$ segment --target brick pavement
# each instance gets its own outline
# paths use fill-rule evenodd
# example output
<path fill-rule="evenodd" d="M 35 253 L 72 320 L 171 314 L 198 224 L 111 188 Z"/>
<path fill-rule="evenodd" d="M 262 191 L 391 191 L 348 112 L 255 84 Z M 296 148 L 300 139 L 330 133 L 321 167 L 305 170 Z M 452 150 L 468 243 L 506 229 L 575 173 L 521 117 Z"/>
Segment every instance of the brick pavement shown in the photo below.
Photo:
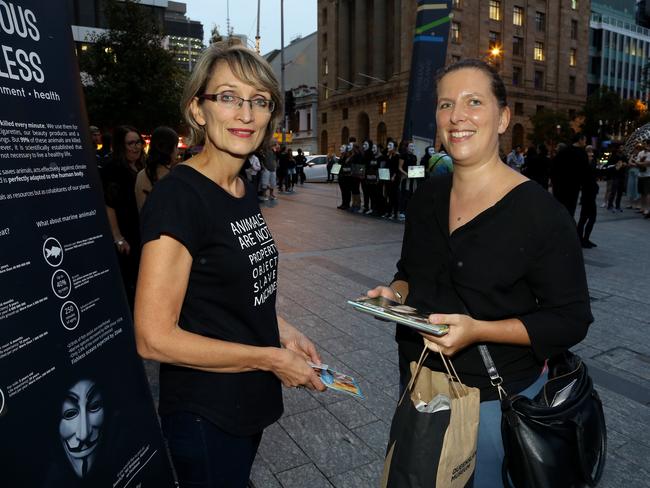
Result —
<path fill-rule="evenodd" d="M 277 205 L 262 210 L 280 250 L 278 312 L 308 335 L 317 345 L 325 363 L 357 378 L 366 397 L 363 401 L 333 392 L 315 393 L 300 389 L 284 389 L 285 412 L 280 421 L 265 432 L 251 476 L 256 488 L 318 488 L 322 487 L 357 488 L 378 486 L 391 417 L 397 400 L 398 378 L 396 345 L 393 339 L 394 326 L 354 311 L 344 303 L 376 284 L 387 283 L 393 274 L 400 249 L 404 225 L 336 210 L 338 191 L 337 185 L 307 184 L 291 195 L 281 195 Z M 610 214 L 601 209 L 592 238 L 599 246 L 584 252 L 595 321 L 585 341 L 574 349 L 586 359 L 604 403 L 609 435 L 608 459 L 605 474 L 600 486 L 637 488 L 650 486 L 650 341 L 646 340 L 650 329 L 650 255 L 648 248 L 650 225 L 628 210 L 621 214 Z"/>

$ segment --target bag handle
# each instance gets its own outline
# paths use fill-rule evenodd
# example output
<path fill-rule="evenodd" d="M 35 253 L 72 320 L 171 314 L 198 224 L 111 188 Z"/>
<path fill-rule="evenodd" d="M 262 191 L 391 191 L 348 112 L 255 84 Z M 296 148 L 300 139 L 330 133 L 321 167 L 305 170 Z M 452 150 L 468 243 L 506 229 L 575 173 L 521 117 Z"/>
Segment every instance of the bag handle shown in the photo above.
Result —
<path fill-rule="evenodd" d="M 417 363 L 416 368 L 412 375 L 410 380 L 407 386 L 404 390 L 398 404 L 401 404 L 403 400 L 406 393 L 411 391 L 420 372 L 424 362 L 428 356 L 430 350 L 425 346 L 423 350 Z"/>
<path fill-rule="evenodd" d="M 447 358 L 439 351 L 442 362 L 446 370 L 450 385 L 450 386 L 457 398 L 459 398 L 467 394 L 467 390 L 464 384 L 460 380 L 451 360 Z M 425 346 L 417 363 L 416 368 L 408 384 L 400 398 L 399 403 L 403 401 L 404 397 L 407 392 L 411 392 L 424 363 L 429 354 L 429 348 Z M 458 391 L 460 387 L 460 392 Z"/>
<path fill-rule="evenodd" d="M 483 362 L 486 369 L 492 385 L 497 389 L 500 401 L 502 401 L 509 396 L 503 387 L 503 379 L 500 375 L 486 345 L 481 344 L 477 346 Z M 462 308 L 464 314 L 471 316 L 471 315 L 464 301 L 458 292 L 452 279 L 452 285 L 453 285 Z"/>

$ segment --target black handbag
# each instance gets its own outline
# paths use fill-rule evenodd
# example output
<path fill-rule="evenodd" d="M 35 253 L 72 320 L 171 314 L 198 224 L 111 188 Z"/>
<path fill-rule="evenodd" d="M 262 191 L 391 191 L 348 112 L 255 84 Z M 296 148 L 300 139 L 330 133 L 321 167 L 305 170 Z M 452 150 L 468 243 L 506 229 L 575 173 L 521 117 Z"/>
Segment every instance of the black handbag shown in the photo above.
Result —
<path fill-rule="evenodd" d="M 478 346 L 492 382 L 499 390 L 502 412 L 501 428 L 505 455 L 502 470 L 503 483 L 505 487 L 526 488 L 564 488 L 595 487 L 601 478 L 605 464 L 607 441 L 605 420 L 601 401 L 584 364 L 580 357 L 568 351 L 548 361 L 548 380 L 534 398 L 530 399 L 521 395 L 507 396 L 501 385 L 502 381 L 490 356 L 486 346 Z"/>

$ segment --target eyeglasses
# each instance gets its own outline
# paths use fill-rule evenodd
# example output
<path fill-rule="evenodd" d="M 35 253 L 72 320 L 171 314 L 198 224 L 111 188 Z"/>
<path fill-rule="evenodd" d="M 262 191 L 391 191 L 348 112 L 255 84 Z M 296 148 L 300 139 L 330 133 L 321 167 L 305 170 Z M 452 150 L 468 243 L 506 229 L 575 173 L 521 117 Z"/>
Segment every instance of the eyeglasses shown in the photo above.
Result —
<path fill-rule="evenodd" d="M 135 141 L 129 141 L 124 143 L 128 146 L 142 145 L 144 144 L 143 141 L 139 140 L 133 140 Z"/>
<path fill-rule="evenodd" d="M 226 93 L 217 93 L 215 94 L 203 94 L 198 96 L 198 98 L 212 101 L 227 108 L 232 109 L 241 108 L 244 102 L 248 102 L 252 111 L 266 114 L 274 111 L 276 102 L 260 97 L 252 99 L 247 99 L 234 95 Z"/>

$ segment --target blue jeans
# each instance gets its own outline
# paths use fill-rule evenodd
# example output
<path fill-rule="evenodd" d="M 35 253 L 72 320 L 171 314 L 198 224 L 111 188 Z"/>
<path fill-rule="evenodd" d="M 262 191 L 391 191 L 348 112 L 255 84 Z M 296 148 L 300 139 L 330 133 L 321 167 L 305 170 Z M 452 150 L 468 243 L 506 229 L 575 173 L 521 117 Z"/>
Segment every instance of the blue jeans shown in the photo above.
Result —
<path fill-rule="evenodd" d="M 501 408 L 499 400 L 480 402 L 480 411 L 476 466 L 474 476 L 473 488 L 499 488 L 503 486 L 502 479 L 502 465 L 504 454 L 501 432 Z M 537 394 L 549 377 L 546 369 L 535 382 L 519 394 L 531 398 Z"/>
<path fill-rule="evenodd" d="M 161 417 L 162 429 L 170 450 L 172 460 L 181 488 L 245 488 L 248 482 L 252 465 L 262 436 L 262 432 L 252 436 L 236 436 L 225 432 L 209 421 L 198 415 L 187 412 L 178 412 Z"/>

